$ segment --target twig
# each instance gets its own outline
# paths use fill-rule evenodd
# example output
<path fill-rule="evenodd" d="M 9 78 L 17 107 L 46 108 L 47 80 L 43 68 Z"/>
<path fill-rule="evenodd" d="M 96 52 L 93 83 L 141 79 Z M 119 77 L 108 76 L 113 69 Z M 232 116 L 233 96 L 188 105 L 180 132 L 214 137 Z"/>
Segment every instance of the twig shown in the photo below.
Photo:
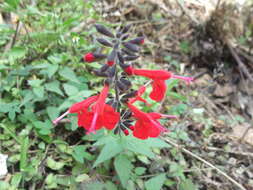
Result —
<path fill-rule="evenodd" d="M 227 41 L 226 43 L 233 57 L 234 57 L 238 64 L 239 68 L 241 68 L 243 73 L 253 82 L 253 79 L 250 73 L 247 68 L 241 60 L 237 53 L 236 52 L 233 48 L 230 42 Z"/>
<path fill-rule="evenodd" d="M 183 3 L 180 2 L 180 0 L 176 0 L 177 3 L 185 14 L 187 16 L 197 25 L 201 24 L 198 22 L 198 21 L 189 11 L 183 4 Z"/>
<path fill-rule="evenodd" d="M 245 188 L 239 183 L 229 176 L 224 172 L 209 162 L 200 157 L 199 156 L 184 148 L 181 148 L 180 145 L 177 144 L 171 140 L 167 138 L 164 138 L 162 137 L 163 140 L 177 148 L 182 150 L 185 153 L 189 155 L 202 162 L 210 167 L 214 169 L 220 174 L 222 175 L 235 185 L 240 189 L 242 190 L 246 190 L 246 188 Z"/>

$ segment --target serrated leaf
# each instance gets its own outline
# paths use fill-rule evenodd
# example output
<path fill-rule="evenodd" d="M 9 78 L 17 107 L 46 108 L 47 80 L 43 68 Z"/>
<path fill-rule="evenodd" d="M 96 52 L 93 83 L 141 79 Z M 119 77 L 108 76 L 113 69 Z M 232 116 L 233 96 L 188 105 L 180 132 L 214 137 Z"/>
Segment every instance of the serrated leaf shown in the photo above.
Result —
<path fill-rule="evenodd" d="M 122 145 L 117 142 L 113 143 L 109 143 L 104 146 L 98 157 L 93 166 L 94 167 L 95 167 L 99 164 L 113 157 L 119 153 L 123 151 Z"/>
<path fill-rule="evenodd" d="M 131 173 L 132 168 L 133 170 L 133 165 L 132 165 L 130 160 L 123 154 L 122 154 L 118 156 L 117 156 L 114 162 L 114 164 L 115 168 L 120 180 L 123 187 L 126 188 L 128 180 L 129 180 Z"/>
<path fill-rule="evenodd" d="M 161 174 L 159 175 L 154 177 L 145 182 L 145 186 L 147 190 L 161 190 L 164 182 L 165 182 L 166 178 L 166 174 Z"/>
<path fill-rule="evenodd" d="M 60 83 L 57 81 L 52 81 L 54 82 L 46 83 L 45 86 L 46 90 L 49 91 L 54 92 L 62 96 L 64 96 L 64 95 L 60 89 Z"/>
<path fill-rule="evenodd" d="M 79 83 L 79 81 L 76 76 L 73 70 L 68 67 L 64 67 L 64 68 L 60 70 L 59 74 L 66 79 L 70 81 L 72 81 L 78 83 Z"/>

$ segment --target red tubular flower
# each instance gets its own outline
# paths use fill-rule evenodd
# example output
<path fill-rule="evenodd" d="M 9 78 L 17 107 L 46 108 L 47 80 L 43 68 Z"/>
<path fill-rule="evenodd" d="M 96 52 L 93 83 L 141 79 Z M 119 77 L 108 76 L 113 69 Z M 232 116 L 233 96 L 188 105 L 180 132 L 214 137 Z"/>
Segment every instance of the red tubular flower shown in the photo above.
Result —
<path fill-rule="evenodd" d="M 133 112 L 133 118 L 134 116 L 137 120 L 134 127 L 133 131 L 133 135 L 138 138 L 141 139 L 146 139 L 150 137 L 155 137 L 159 136 L 161 132 L 169 131 L 161 125 L 157 120 L 158 119 L 158 115 L 153 113 L 147 113 L 143 112 L 131 104 L 129 102 L 128 105 L 129 109 Z"/>
<path fill-rule="evenodd" d="M 168 71 L 160 70 L 153 70 L 139 69 L 135 69 L 130 66 L 129 66 L 124 69 L 124 71 L 129 75 L 134 75 L 141 76 L 149 78 L 153 80 L 152 87 L 152 91 L 150 94 L 150 98 L 153 100 L 158 102 L 162 100 L 165 96 L 167 88 L 165 81 L 166 80 L 171 79 L 169 78 L 181 79 L 189 83 L 194 80 L 192 77 L 187 77 L 175 75 L 172 73 Z"/>
<path fill-rule="evenodd" d="M 95 130 L 101 129 L 103 127 L 107 128 L 108 130 L 112 130 L 118 122 L 120 117 L 120 114 L 114 110 L 112 106 L 105 104 L 105 102 L 109 89 L 109 85 L 106 84 L 103 89 L 100 95 L 92 96 L 80 102 L 73 104 L 69 109 L 69 110 L 52 122 L 56 124 L 64 117 L 68 114 L 71 113 L 77 113 L 78 115 L 78 126 L 84 127 L 88 132 L 86 133 L 95 133 Z"/>
<path fill-rule="evenodd" d="M 83 110 L 83 112 L 78 115 L 78 125 L 84 127 L 87 131 L 88 135 L 90 133 L 95 133 L 95 130 L 101 129 L 103 126 L 108 129 L 112 130 L 118 122 L 121 115 L 117 112 L 115 112 L 114 108 L 109 105 L 105 104 L 105 100 L 108 94 L 109 89 L 109 85 L 106 84 L 103 89 L 98 98 L 95 104 L 92 106 L 90 111 L 88 109 Z"/>

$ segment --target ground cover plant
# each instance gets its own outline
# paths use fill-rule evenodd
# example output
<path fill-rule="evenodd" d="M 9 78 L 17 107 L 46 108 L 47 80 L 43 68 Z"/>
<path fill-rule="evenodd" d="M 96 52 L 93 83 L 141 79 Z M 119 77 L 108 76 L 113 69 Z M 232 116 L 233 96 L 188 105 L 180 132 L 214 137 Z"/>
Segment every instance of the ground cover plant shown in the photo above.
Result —
<path fill-rule="evenodd" d="M 0 189 L 14 190 L 19 189 L 125 189 L 129 190 L 140 189 L 152 190 L 165 189 L 193 190 L 202 189 L 250 189 L 252 182 L 252 174 L 250 164 L 252 160 L 251 146 L 246 146 L 241 138 L 239 143 L 232 138 L 227 129 L 237 129 L 232 135 L 239 137 L 247 120 L 233 108 L 231 112 L 229 105 L 238 104 L 250 114 L 247 104 L 251 101 L 228 102 L 220 97 L 230 97 L 231 90 L 229 86 L 211 91 L 217 76 L 220 83 L 225 84 L 227 80 L 220 80 L 222 68 L 214 68 L 218 61 L 224 60 L 224 69 L 231 60 L 224 45 L 224 54 L 220 54 L 221 44 L 203 33 L 210 32 L 213 39 L 217 36 L 222 40 L 223 22 L 227 21 L 218 18 L 224 13 L 236 14 L 231 11 L 223 11 L 227 6 L 217 6 L 217 11 L 206 25 L 206 31 L 198 25 L 204 17 L 201 12 L 201 19 L 194 19 L 194 11 L 200 5 L 191 1 L 190 10 L 183 1 L 173 1 L 169 7 L 166 1 L 133 1 L 93 0 L 59 1 L 7 0 L 0 3 L 0 101 Z M 197 63 L 220 71 L 214 76 L 204 73 L 197 67 L 190 65 Z M 240 42 L 250 46 L 250 33 L 247 28 L 245 35 L 240 37 Z M 235 69 L 229 70 L 234 79 L 239 80 Z M 192 79 L 180 75 L 193 76 L 189 71 L 196 76 L 194 82 L 188 85 Z M 210 96 L 215 96 L 219 101 L 211 101 Z M 212 43 L 216 43 L 217 49 L 213 48 Z M 184 14 L 178 17 L 180 9 Z M 250 64 L 246 63 L 246 68 L 250 68 Z"/>

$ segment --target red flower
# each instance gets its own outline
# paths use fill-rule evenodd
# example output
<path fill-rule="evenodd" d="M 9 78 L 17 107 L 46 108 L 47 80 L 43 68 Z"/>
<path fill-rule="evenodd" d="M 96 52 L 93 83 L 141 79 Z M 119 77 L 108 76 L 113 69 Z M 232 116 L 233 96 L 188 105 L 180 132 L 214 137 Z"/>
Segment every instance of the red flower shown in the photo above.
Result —
<path fill-rule="evenodd" d="M 114 108 L 109 105 L 105 104 L 105 102 L 109 89 L 109 85 L 105 85 L 100 95 L 93 96 L 86 99 L 80 102 L 73 104 L 69 109 L 69 110 L 52 122 L 56 124 L 64 117 L 68 114 L 71 113 L 77 113 L 78 115 L 78 126 L 82 126 L 83 127 L 89 132 L 86 133 L 91 133 L 91 132 L 95 133 L 95 130 L 101 129 L 103 127 L 108 128 L 106 129 L 112 130 L 118 122 L 120 118 L 120 114 L 114 110 Z"/>
<path fill-rule="evenodd" d="M 139 69 L 135 69 L 131 66 L 129 66 L 124 69 L 124 71 L 129 75 L 134 75 L 141 76 L 149 78 L 153 80 L 152 87 L 152 91 L 150 95 L 150 98 L 155 101 L 161 101 L 164 97 L 166 93 L 167 87 L 165 80 L 167 80 L 171 78 L 182 79 L 186 81 L 188 83 L 192 81 L 194 79 L 191 77 L 187 77 L 175 75 L 172 73 L 168 71 L 160 70 L 153 70 Z"/>
<path fill-rule="evenodd" d="M 83 56 L 83 60 L 86 62 L 94 62 L 96 58 L 95 58 L 94 54 L 90 52 L 91 53 L 88 53 Z"/>
<path fill-rule="evenodd" d="M 147 113 L 143 112 L 132 105 L 133 104 L 128 103 L 128 107 L 130 108 L 133 113 L 133 118 L 134 116 L 137 120 L 134 127 L 133 131 L 133 135 L 137 138 L 142 139 L 146 139 L 150 137 L 155 137 L 159 136 L 161 132 L 169 131 L 161 125 L 157 119 L 159 119 L 161 115 L 156 114 L 152 113 Z"/>
<path fill-rule="evenodd" d="M 78 125 L 84 127 L 87 131 L 88 134 L 92 132 L 95 133 L 95 130 L 101 129 L 103 126 L 108 129 L 112 130 L 118 122 L 121 115 L 117 112 L 115 112 L 114 108 L 109 105 L 105 104 L 105 100 L 107 96 L 109 89 L 109 85 L 105 85 L 96 102 L 91 108 L 89 111 L 88 107 L 82 111 L 82 112 L 78 114 Z"/>

